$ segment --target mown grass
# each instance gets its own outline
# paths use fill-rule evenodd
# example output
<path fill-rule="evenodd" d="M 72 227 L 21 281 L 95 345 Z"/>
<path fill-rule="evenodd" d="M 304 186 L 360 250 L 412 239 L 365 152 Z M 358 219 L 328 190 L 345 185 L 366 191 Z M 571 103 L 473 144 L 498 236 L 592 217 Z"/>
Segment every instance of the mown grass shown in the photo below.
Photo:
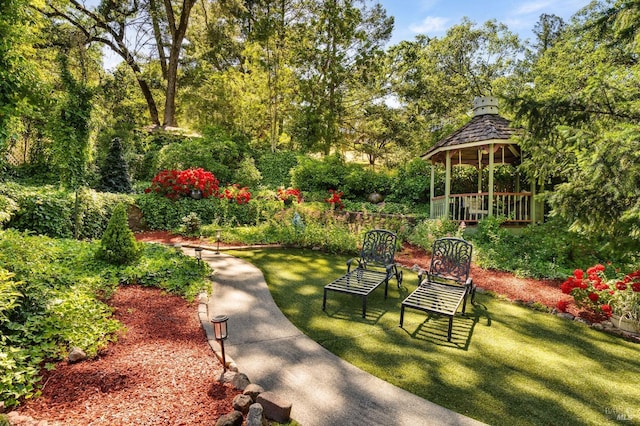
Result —
<path fill-rule="evenodd" d="M 336 256 L 309 250 L 254 250 L 231 253 L 249 261 L 262 270 L 276 302 L 287 317 L 306 334 L 340 357 L 382 379 L 438 404 L 489 424 L 534 425 L 599 424 L 637 424 L 640 419 L 640 356 L 640 346 L 581 324 L 485 295 L 478 295 L 476 306 L 470 306 L 466 317 L 455 317 L 452 342 L 446 340 L 447 318 L 429 317 L 423 312 L 406 310 L 404 328 L 398 328 L 401 299 L 418 285 L 414 272 L 405 271 L 404 289 L 399 290 L 392 281 L 386 301 L 382 287 L 369 296 L 366 319 L 361 318 L 361 298 L 330 292 L 326 311 L 322 311 L 323 286 L 346 271 L 346 256 Z"/>

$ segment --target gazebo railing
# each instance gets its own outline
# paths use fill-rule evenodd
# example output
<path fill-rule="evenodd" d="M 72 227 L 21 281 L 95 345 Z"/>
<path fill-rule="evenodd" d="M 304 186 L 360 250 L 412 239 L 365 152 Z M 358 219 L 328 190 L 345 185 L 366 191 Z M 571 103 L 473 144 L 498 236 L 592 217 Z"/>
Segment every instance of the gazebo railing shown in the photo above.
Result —
<path fill-rule="evenodd" d="M 532 222 L 532 194 L 529 192 L 493 192 L 493 198 L 490 203 L 488 191 L 481 193 L 455 194 L 449 195 L 449 206 L 445 206 L 445 196 L 439 196 L 432 198 L 430 209 L 430 218 L 440 218 L 447 217 L 454 221 L 476 222 L 488 216 L 491 208 L 494 216 L 505 216 L 508 223 L 527 223 Z"/>

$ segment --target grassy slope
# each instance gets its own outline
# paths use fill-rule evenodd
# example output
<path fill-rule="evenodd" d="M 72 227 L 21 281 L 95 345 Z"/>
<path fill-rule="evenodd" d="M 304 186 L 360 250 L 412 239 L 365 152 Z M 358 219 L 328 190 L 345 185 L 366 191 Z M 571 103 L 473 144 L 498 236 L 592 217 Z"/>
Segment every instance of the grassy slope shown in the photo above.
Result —
<path fill-rule="evenodd" d="M 326 313 L 321 310 L 323 286 L 346 271 L 345 258 L 311 251 L 291 250 L 269 250 L 232 253 L 250 261 L 263 271 L 276 302 L 297 327 L 331 351 L 355 365 L 387 381 L 438 404 L 490 424 L 599 424 L 620 424 L 615 418 L 627 416 L 640 420 L 640 361 L 638 345 L 573 322 L 483 295 L 478 296 L 477 305 L 468 310 L 468 316 L 455 318 L 452 343 L 446 341 L 447 318 L 428 319 L 423 312 L 406 310 L 404 329 L 398 327 L 401 299 L 417 285 L 414 272 L 405 271 L 405 290 L 399 291 L 392 280 L 388 300 L 384 300 L 382 287 L 369 297 L 367 319 L 361 318 L 361 299 L 332 292 L 328 297 Z"/>

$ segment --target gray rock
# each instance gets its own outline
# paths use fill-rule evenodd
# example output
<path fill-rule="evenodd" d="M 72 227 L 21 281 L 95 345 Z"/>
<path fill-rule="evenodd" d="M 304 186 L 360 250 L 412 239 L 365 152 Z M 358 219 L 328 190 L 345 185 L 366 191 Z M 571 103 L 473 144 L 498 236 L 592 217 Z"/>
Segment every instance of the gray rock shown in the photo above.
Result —
<path fill-rule="evenodd" d="M 68 356 L 68 362 L 71 363 L 75 363 L 86 359 L 87 358 L 86 354 L 81 348 L 75 347 L 74 346 Z"/>
<path fill-rule="evenodd" d="M 377 193 L 370 193 L 368 197 L 368 201 L 374 204 L 377 204 L 382 202 L 383 200 L 384 202 L 384 198 L 381 194 Z"/>
<path fill-rule="evenodd" d="M 252 398 L 248 395 L 237 395 L 233 400 L 232 404 L 234 409 L 243 413 L 244 414 L 248 413 L 249 409 L 249 408 L 253 402 Z"/>
<path fill-rule="evenodd" d="M 559 317 L 564 318 L 569 320 L 573 320 L 575 318 L 572 314 L 563 312 L 561 312 L 557 314 Z"/>
<path fill-rule="evenodd" d="M 263 409 L 262 405 L 258 403 L 255 403 L 250 406 L 246 421 L 246 426 L 266 426 L 267 424 L 266 420 L 263 413 Z"/>
<path fill-rule="evenodd" d="M 264 410 L 264 414 L 266 418 L 280 423 L 284 423 L 290 420 L 292 404 L 288 401 L 284 399 L 272 392 L 263 392 L 257 396 L 257 403 L 261 404 Z"/>
<path fill-rule="evenodd" d="M 231 383 L 236 389 L 243 390 L 251 383 L 248 377 L 243 373 L 236 373 L 233 377 Z"/>
<path fill-rule="evenodd" d="M 244 389 L 243 394 L 245 395 L 249 395 L 252 399 L 253 402 L 255 402 L 257 398 L 257 397 L 260 393 L 264 392 L 264 389 L 259 385 L 255 384 L 251 383 L 253 384 L 250 384 Z"/>
<path fill-rule="evenodd" d="M 237 411 L 233 411 L 232 413 L 226 414 L 222 416 L 216 421 L 215 426 L 242 426 L 243 420 L 243 416 L 241 412 Z"/>

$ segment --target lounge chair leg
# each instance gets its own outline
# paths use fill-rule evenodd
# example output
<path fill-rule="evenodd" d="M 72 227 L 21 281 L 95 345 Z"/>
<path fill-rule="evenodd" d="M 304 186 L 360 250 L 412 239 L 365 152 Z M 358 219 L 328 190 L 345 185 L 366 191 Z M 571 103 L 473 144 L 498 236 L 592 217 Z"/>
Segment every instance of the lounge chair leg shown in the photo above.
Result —
<path fill-rule="evenodd" d="M 326 306 L 327 290 L 325 289 L 324 289 L 323 302 L 322 306 L 322 310 L 324 311 Z"/>
<path fill-rule="evenodd" d="M 452 331 L 453 316 L 451 316 L 449 320 L 448 335 L 448 339 L 446 339 L 450 342 L 451 341 Z"/>
<path fill-rule="evenodd" d="M 401 308 L 400 322 L 399 327 L 402 328 L 403 326 L 404 309 L 404 305 L 402 305 Z"/>
<path fill-rule="evenodd" d="M 363 304 L 362 317 L 365 318 L 366 318 L 366 304 L 367 298 L 365 297 L 363 297 Z"/>

